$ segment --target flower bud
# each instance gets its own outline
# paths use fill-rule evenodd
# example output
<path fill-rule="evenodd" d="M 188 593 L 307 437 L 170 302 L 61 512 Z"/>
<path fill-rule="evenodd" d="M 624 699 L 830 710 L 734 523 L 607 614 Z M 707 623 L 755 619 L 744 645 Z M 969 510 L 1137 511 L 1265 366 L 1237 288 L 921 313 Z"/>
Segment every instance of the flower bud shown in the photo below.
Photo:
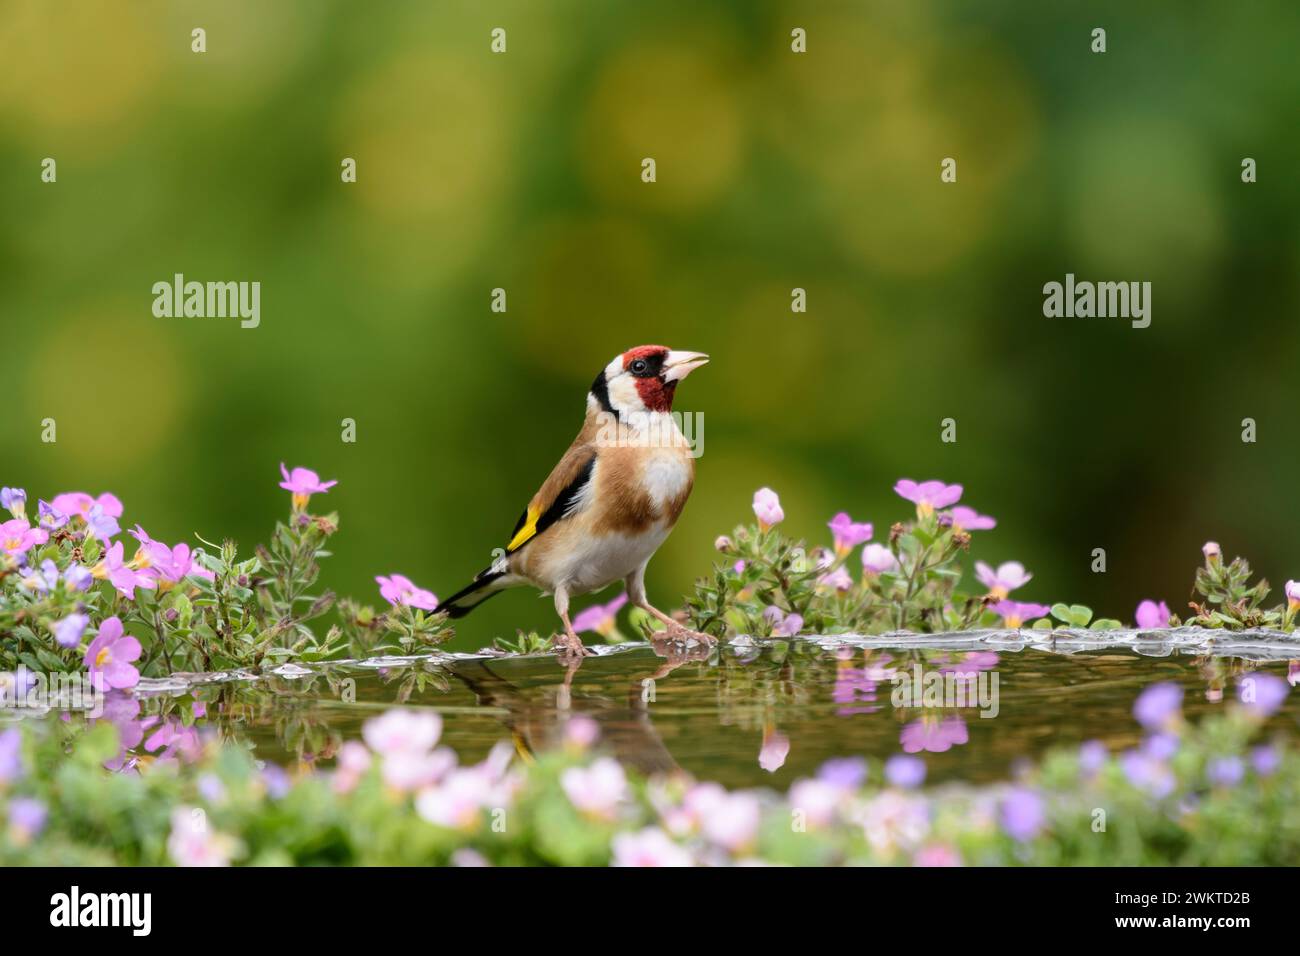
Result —
<path fill-rule="evenodd" d="M 1213 540 L 1205 543 L 1202 549 L 1204 555 L 1208 566 L 1212 566 L 1218 563 L 1221 558 L 1221 550 L 1219 544 Z"/>
<path fill-rule="evenodd" d="M 734 548 L 734 543 L 728 536 L 722 535 L 715 540 L 714 545 L 716 550 L 723 553 L 730 553 Z"/>
<path fill-rule="evenodd" d="M 169 623 L 173 623 L 178 619 L 179 615 L 177 609 L 173 607 L 166 610 L 163 615 L 164 620 Z"/>

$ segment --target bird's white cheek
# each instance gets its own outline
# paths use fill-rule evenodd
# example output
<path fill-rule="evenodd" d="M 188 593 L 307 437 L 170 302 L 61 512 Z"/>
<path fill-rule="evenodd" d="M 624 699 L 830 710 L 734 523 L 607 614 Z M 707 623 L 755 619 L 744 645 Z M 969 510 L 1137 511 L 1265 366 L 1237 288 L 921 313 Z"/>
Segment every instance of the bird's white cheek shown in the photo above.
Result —
<path fill-rule="evenodd" d="M 645 409 L 644 405 L 636 388 L 635 381 L 631 376 L 621 375 L 609 381 L 608 390 L 611 403 L 620 414 L 628 413 Z"/>

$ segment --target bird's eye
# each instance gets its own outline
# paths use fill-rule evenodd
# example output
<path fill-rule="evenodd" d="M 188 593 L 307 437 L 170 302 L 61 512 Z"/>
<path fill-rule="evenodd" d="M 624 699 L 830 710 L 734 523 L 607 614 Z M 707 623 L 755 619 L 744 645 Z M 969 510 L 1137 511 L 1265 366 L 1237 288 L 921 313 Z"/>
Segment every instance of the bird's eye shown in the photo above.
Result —
<path fill-rule="evenodd" d="M 639 375 L 645 373 L 648 367 L 646 360 L 638 359 L 631 364 L 630 369 L 634 374 Z"/>

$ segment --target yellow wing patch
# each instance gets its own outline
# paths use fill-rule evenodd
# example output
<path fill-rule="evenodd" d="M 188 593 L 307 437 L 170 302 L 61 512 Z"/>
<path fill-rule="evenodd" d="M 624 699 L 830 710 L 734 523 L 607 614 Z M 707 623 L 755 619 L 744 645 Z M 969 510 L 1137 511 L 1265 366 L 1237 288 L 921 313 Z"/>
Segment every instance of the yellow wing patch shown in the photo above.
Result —
<path fill-rule="evenodd" d="M 525 521 L 506 547 L 507 552 L 512 552 L 516 550 L 533 537 L 536 533 L 536 528 L 541 512 L 536 508 L 531 506 L 527 509 Z"/>

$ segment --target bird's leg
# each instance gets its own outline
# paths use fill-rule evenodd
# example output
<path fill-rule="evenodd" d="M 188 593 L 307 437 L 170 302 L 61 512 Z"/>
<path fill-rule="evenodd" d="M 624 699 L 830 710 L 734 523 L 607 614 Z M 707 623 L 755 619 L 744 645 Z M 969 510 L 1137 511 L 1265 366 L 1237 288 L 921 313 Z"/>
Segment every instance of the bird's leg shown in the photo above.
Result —
<path fill-rule="evenodd" d="M 684 643 L 692 639 L 705 646 L 711 646 L 717 643 L 717 639 L 711 635 L 689 629 L 671 617 L 650 604 L 645 593 L 644 582 L 645 565 L 643 565 L 626 578 L 625 584 L 629 598 L 632 604 L 648 613 L 665 625 L 665 637 L 669 640 Z"/>
<path fill-rule="evenodd" d="M 555 595 L 555 608 L 563 624 L 563 633 L 555 635 L 553 639 L 553 647 L 559 657 L 572 659 L 590 655 L 595 653 L 584 645 L 581 639 L 573 629 L 568 612 L 569 597 L 566 588 L 556 588 Z"/>

